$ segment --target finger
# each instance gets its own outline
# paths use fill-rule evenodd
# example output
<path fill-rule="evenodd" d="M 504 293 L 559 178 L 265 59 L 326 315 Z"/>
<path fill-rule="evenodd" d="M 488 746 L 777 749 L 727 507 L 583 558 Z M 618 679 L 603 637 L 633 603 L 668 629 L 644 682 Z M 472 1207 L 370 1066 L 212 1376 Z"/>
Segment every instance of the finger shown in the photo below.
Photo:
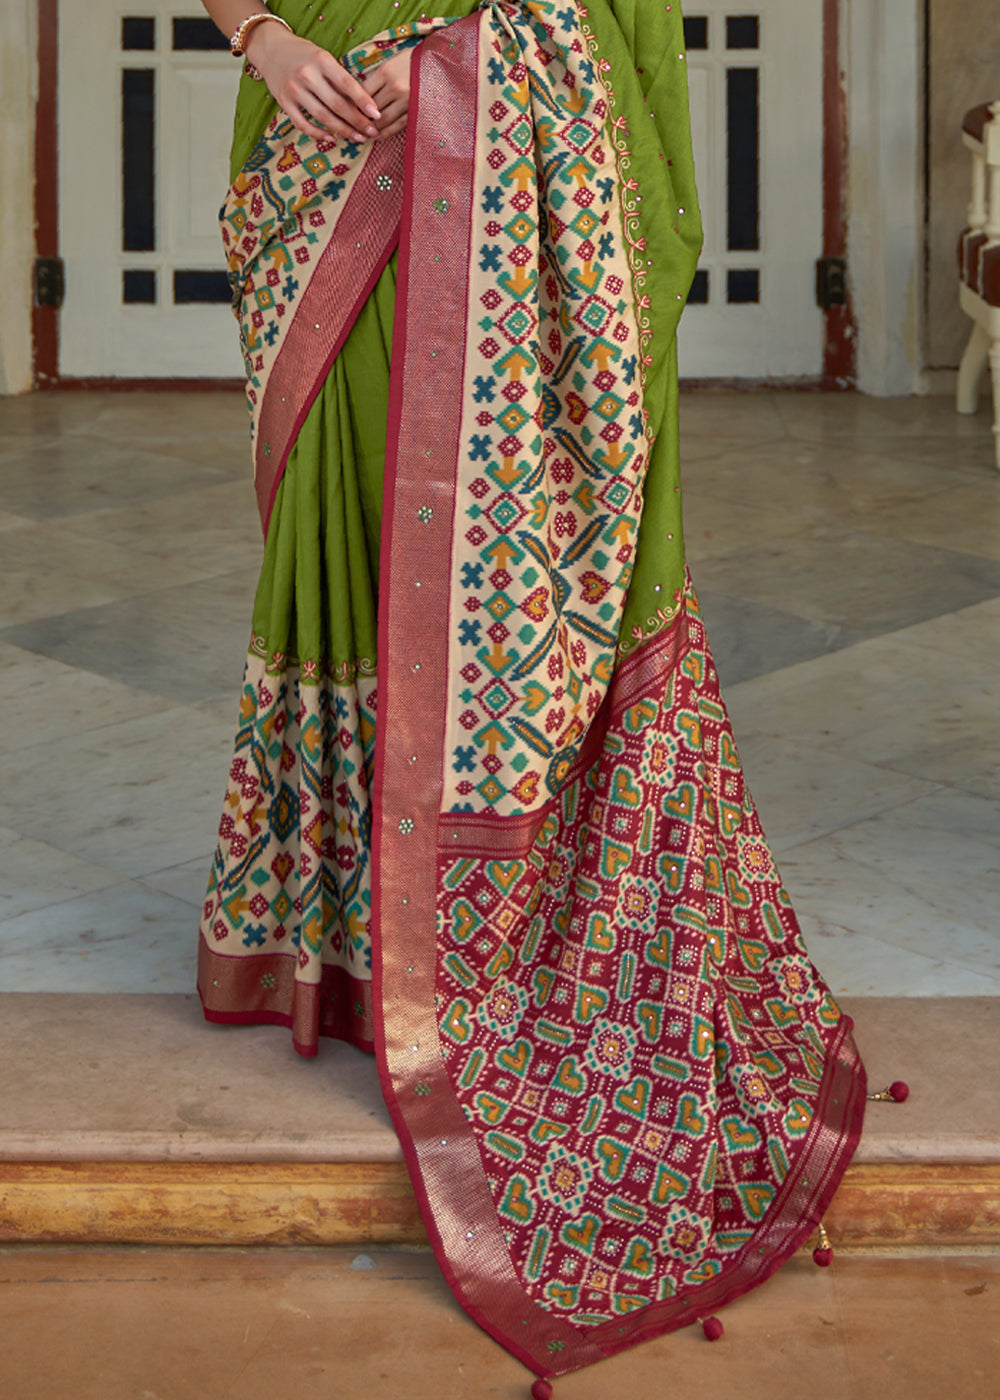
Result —
<path fill-rule="evenodd" d="M 379 109 L 364 86 L 350 75 L 332 55 L 321 53 L 318 59 L 318 65 L 321 75 L 331 86 L 340 91 L 350 104 L 374 120 L 380 116 Z"/>
<path fill-rule="evenodd" d="M 395 121 L 406 113 L 408 106 L 408 97 L 397 97 L 383 106 L 382 116 L 376 125 L 380 133 L 384 131 L 388 125 Z"/>
<path fill-rule="evenodd" d="M 378 140 L 384 140 L 392 136 L 405 129 L 407 122 L 407 113 L 404 111 L 390 126 L 379 132 Z"/>
<path fill-rule="evenodd" d="M 350 125 L 336 118 L 331 117 L 329 126 L 319 125 L 316 120 L 315 113 L 310 113 L 299 107 L 290 104 L 283 109 L 296 128 L 320 141 L 329 141 L 331 133 L 350 140 L 365 141 L 369 139 Z"/>
<path fill-rule="evenodd" d="M 310 116 L 313 121 L 341 135 L 350 134 L 360 140 L 370 139 L 378 133 L 372 122 L 348 103 L 328 91 L 326 97 L 293 83 L 290 93 L 297 105 Z"/>
<path fill-rule="evenodd" d="M 322 120 L 327 116 L 344 121 L 354 129 L 372 136 L 377 134 L 373 119 L 368 116 L 324 79 L 318 76 L 312 90 L 297 95 L 312 109 L 315 116 Z"/>

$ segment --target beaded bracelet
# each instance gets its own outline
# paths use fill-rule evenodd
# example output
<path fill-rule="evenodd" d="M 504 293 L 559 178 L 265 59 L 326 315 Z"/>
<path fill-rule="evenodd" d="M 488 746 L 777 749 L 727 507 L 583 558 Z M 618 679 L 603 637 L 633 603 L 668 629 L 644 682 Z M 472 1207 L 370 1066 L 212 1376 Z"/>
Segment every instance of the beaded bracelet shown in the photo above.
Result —
<path fill-rule="evenodd" d="M 244 46 L 247 36 L 256 25 L 269 20 L 277 22 L 290 32 L 294 32 L 289 24 L 281 17 L 269 11 L 262 11 L 250 15 L 243 21 L 231 37 L 229 42 L 232 55 L 238 58 L 245 58 Z M 258 81 L 263 80 L 263 75 L 247 58 L 246 63 L 246 69 L 250 77 Z"/>

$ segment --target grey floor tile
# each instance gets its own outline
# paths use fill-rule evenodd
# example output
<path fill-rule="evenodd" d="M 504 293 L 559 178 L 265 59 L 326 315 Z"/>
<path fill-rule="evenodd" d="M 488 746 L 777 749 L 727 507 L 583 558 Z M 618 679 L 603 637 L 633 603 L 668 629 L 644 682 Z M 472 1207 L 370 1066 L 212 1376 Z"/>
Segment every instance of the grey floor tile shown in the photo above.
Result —
<path fill-rule="evenodd" d="M 0 640 L 137 689 L 180 702 L 191 702 L 237 694 L 249 641 L 253 596 L 258 575 L 254 568 L 58 616 L 7 628 L 0 633 Z"/>
<path fill-rule="evenodd" d="M 67 436 L 33 442 L 29 448 L 19 444 L 7 445 L 0 437 L 0 509 L 37 520 L 52 520 L 90 511 L 106 506 L 152 500 L 183 490 L 223 481 L 225 474 L 208 465 L 190 461 L 168 451 L 154 452 L 141 445 L 130 445 L 99 437 Z"/>
<path fill-rule="evenodd" d="M 961 552 L 849 530 L 817 529 L 806 535 L 717 558 L 703 560 L 697 568 L 696 587 L 716 597 L 728 595 L 745 607 L 749 604 L 784 611 L 814 624 L 842 629 L 853 638 L 875 637 L 1000 595 L 1000 562 Z"/>

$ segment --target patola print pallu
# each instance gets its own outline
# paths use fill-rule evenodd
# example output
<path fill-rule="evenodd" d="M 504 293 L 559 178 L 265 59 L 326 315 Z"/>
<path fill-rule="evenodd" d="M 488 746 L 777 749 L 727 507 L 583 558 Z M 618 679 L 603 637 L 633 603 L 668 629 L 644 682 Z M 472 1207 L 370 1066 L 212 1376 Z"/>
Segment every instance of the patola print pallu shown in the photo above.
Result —
<path fill-rule="evenodd" d="M 426 17 L 407 4 L 357 6 L 347 20 L 301 4 L 276 6 L 295 28 L 338 54 L 358 76 L 403 47 L 414 48 L 409 132 L 387 142 L 313 141 L 276 113 L 262 85 L 243 84 L 231 187 L 222 221 L 247 367 L 256 485 L 266 540 L 235 753 L 201 931 L 200 991 L 210 1020 L 285 1023 L 307 1056 L 327 1034 L 373 1050 L 430 1238 L 453 1291 L 476 1321 L 541 1377 L 558 1375 L 703 1317 L 762 1281 L 814 1231 L 860 1136 L 865 1080 L 847 1022 L 811 963 L 748 792 L 683 558 L 677 454 L 675 331 L 701 242 L 690 152 L 682 17 L 669 3 L 534 0 Z"/>

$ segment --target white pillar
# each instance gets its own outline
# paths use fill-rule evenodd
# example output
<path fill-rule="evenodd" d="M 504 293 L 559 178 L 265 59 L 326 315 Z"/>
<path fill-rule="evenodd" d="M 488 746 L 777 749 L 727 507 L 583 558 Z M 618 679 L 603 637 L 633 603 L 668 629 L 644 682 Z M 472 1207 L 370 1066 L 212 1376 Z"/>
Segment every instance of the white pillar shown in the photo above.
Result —
<path fill-rule="evenodd" d="M 37 92 L 36 0 L 4 0 L 0 7 L 0 270 L 0 394 L 19 393 L 31 388 L 31 333 L 32 271 L 34 256 L 34 111 Z"/>
<path fill-rule="evenodd" d="M 866 393 L 883 396 L 925 392 L 922 371 L 923 309 L 922 29 L 920 0 L 844 0 L 847 21 L 844 47 L 849 133 L 848 174 L 848 251 L 853 304 L 858 324 L 858 388 Z"/>

